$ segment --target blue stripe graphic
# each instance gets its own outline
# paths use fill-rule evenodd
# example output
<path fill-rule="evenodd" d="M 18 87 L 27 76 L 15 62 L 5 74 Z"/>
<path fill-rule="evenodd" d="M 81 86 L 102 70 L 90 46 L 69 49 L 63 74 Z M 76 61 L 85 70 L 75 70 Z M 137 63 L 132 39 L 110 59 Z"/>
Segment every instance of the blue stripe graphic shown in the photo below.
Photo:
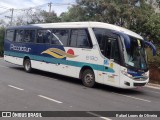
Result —
<path fill-rule="evenodd" d="M 47 57 L 39 56 L 30 54 L 18 53 L 19 52 L 4 51 L 4 55 L 6 55 L 15 57 L 24 58 L 26 56 L 27 56 L 32 60 L 46 62 L 54 64 L 60 63 L 61 64 L 73 66 L 82 68 L 84 66 L 90 66 L 92 69 L 106 72 L 114 73 L 115 71 L 111 68 L 108 67 L 108 69 L 103 69 L 106 67 L 102 65 L 88 63 L 75 61 L 71 61 L 63 59 L 59 59 Z"/>

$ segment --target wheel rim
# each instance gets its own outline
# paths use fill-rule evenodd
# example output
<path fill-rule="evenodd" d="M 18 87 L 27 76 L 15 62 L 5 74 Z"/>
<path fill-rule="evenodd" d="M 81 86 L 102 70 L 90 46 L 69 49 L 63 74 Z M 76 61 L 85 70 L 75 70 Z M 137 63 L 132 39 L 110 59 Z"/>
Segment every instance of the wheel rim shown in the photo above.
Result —
<path fill-rule="evenodd" d="M 25 64 L 25 68 L 28 72 L 30 70 L 30 66 L 31 66 L 29 61 L 26 61 Z"/>
<path fill-rule="evenodd" d="M 86 84 L 89 84 L 93 82 L 93 75 L 91 74 L 86 74 L 86 76 L 84 78 Z"/>

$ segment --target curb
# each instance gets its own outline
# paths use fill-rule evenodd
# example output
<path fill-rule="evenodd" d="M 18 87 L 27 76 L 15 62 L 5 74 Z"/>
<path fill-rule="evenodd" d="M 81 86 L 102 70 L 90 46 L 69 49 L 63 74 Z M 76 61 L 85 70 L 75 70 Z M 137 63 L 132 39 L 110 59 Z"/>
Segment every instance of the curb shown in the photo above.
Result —
<path fill-rule="evenodd" d="M 160 85 L 158 84 L 149 83 L 145 86 L 149 88 L 160 89 Z"/>

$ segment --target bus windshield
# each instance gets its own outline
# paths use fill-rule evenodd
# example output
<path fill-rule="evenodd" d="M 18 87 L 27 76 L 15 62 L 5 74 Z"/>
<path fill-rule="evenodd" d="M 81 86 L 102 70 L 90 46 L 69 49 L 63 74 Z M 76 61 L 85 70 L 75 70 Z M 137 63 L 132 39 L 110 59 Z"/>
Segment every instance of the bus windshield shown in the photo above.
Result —
<path fill-rule="evenodd" d="M 124 53 L 125 63 L 126 65 L 138 70 L 147 70 L 147 62 L 145 48 L 144 48 L 145 46 L 143 41 L 134 37 L 129 36 L 130 42 L 130 46 L 128 47 L 125 45 L 126 50 L 125 48 Z"/>

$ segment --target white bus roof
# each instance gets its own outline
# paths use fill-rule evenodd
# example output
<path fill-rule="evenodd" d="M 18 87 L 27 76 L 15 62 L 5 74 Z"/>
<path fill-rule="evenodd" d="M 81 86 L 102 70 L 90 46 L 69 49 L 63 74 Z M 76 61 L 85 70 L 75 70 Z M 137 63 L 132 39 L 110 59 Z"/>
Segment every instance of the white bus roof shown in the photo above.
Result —
<path fill-rule="evenodd" d="M 113 30 L 124 33 L 137 38 L 142 39 L 144 39 L 141 36 L 134 32 L 125 28 L 118 26 L 106 23 L 100 22 L 62 22 L 58 23 L 48 23 L 36 24 L 32 24 L 23 26 L 11 27 L 8 29 L 12 28 L 16 29 L 15 28 L 23 29 L 24 28 L 32 28 L 30 27 L 35 28 L 33 27 L 40 28 L 85 28 L 83 27 L 87 28 L 85 27 L 98 28 L 104 28 L 108 29 Z"/>

